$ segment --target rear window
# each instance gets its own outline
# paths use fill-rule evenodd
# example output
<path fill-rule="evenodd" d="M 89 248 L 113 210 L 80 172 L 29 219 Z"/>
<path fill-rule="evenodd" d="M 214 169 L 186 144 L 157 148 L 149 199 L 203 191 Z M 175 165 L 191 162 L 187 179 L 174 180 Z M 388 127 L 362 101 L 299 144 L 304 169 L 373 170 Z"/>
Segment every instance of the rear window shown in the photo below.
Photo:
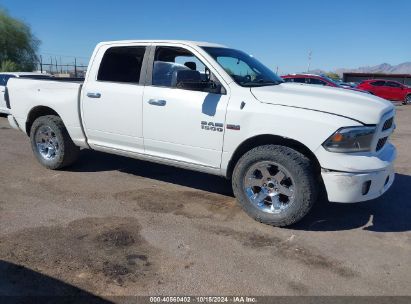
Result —
<path fill-rule="evenodd" d="M 140 79 L 140 75 L 146 47 L 112 47 L 107 50 L 104 55 L 98 73 L 97 80 L 104 81 L 139 84 Z"/>

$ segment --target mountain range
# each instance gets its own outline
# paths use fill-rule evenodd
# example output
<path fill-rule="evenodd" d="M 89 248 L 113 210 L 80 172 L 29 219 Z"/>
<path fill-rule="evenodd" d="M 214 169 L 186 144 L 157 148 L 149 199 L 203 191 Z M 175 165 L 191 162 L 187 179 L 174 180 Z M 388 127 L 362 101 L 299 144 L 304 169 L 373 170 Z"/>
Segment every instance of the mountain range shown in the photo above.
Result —
<path fill-rule="evenodd" d="M 387 63 L 383 63 L 378 65 L 372 66 L 365 66 L 357 68 L 339 68 L 333 71 L 341 76 L 346 72 L 369 73 L 373 73 L 396 74 L 411 74 L 411 62 L 406 62 L 396 65 L 391 65 Z M 321 74 L 326 72 L 322 70 L 319 69 L 315 70 L 310 70 L 310 73 Z"/>

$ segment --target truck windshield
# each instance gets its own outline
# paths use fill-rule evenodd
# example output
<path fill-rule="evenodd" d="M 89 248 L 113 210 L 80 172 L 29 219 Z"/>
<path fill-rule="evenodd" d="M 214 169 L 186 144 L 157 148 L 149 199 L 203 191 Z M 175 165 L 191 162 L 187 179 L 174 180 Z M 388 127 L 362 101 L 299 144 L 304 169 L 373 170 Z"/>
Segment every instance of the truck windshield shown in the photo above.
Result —
<path fill-rule="evenodd" d="M 253 57 L 241 51 L 233 49 L 220 47 L 202 47 L 206 52 L 216 60 L 233 79 L 238 84 L 245 87 L 265 86 L 270 85 L 276 85 L 281 83 L 284 81 L 268 68 Z"/>

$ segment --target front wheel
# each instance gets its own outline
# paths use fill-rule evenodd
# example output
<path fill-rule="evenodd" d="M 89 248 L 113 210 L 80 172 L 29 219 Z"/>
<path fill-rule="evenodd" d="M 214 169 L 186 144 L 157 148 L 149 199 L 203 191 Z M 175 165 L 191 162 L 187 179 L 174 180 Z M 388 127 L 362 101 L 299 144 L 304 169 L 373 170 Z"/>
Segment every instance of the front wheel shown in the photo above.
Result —
<path fill-rule="evenodd" d="M 30 135 L 32 149 L 38 161 L 44 166 L 49 169 L 59 169 L 71 165 L 78 157 L 80 149 L 72 141 L 60 117 L 53 115 L 48 115 L 37 118 L 34 122 L 31 128 Z"/>
<path fill-rule="evenodd" d="M 287 226 L 295 223 L 302 219 L 310 210 L 317 198 L 318 190 L 318 184 L 314 169 L 309 159 L 302 154 L 288 147 L 275 145 L 266 145 L 254 148 L 242 156 L 235 167 L 232 178 L 233 191 L 238 201 L 247 214 L 257 221 L 275 226 Z"/>

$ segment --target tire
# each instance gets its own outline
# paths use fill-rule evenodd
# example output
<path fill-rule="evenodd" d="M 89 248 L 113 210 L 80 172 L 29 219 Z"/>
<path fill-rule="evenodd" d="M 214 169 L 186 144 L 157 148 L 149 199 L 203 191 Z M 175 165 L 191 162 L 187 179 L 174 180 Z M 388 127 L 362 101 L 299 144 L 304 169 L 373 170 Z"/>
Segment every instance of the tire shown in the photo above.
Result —
<path fill-rule="evenodd" d="M 411 94 L 410 94 L 406 96 L 404 102 L 403 103 L 404 105 L 408 105 L 411 104 Z"/>
<path fill-rule="evenodd" d="M 66 167 L 74 163 L 78 159 L 80 148 L 75 145 L 71 139 L 60 117 L 52 115 L 48 115 L 37 118 L 32 125 L 30 133 L 31 146 L 34 154 L 39 162 L 46 168 L 54 170 Z"/>
<path fill-rule="evenodd" d="M 249 216 L 262 223 L 280 227 L 288 226 L 297 222 L 303 218 L 310 210 L 317 199 L 320 187 L 312 164 L 310 160 L 302 154 L 288 147 L 276 145 L 263 145 L 255 148 L 249 151 L 240 158 L 234 169 L 232 179 L 232 184 L 234 193 L 240 205 Z M 260 201 L 264 196 L 264 201 Z"/>

